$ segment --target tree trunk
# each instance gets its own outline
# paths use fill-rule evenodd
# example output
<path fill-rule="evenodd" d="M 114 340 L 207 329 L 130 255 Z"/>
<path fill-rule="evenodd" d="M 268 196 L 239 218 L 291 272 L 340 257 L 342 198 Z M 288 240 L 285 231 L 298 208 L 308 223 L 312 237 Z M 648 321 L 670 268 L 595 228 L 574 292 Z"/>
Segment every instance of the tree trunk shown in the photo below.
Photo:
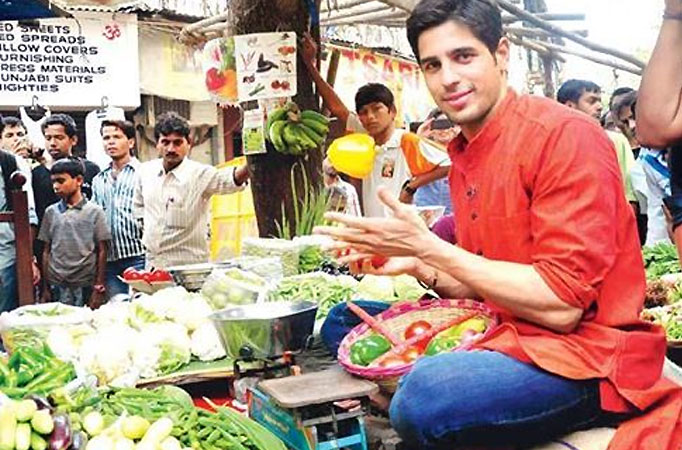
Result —
<path fill-rule="evenodd" d="M 294 164 L 300 161 L 306 169 L 308 182 L 314 190 L 321 189 L 322 181 L 321 169 L 322 153 L 320 149 L 309 151 L 305 157 L 299 157 L 278 153 L 267 140 L 267 153 L 248 157 L 247 161 L 251 177 L 251 185 L 259 230 L 261 237 L 271 237 L 277 235 L 277 224 L 282 222 L 282 204 L 286 205 L 286 211 L 289 224 L 294 227 L 293 218 L 291 176 L 291 171 Z M 231 17 L 231 29 L 234 35 L 265 32 L 294 31 L 299 38 L 308 29 L 309 17 L 305 0 L 230 0 Z M 313 90 L 313 82 L 299 57 L 297 64 L 297 96 L 293 99 L 301 109 L 319 109 Z M 298 169 L 296 180 L 296 193 L 300 199 L 303 195 L 303 180 Z M 319 28 L 316 27 L 312 35 L 319 36 Z"/>

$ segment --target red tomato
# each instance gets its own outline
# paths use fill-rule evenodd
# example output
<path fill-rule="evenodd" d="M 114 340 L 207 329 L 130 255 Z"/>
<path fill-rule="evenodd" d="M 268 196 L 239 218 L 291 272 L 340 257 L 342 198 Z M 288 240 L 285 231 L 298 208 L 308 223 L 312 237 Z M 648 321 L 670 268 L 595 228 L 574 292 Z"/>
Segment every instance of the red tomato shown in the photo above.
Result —
<path fill-rule="evenodd" d="M 426 321 L 422 320 L 418 320 L 409 325 L 404 334 L 405 340 L 409 340 L 416 336 L 424 334 L 432 328 L 431 324 Z M 415 346 L 423 353 L 428 345 L 429 341 L 428 339 L 424 339 L 416 342 Z"/>
<path fill-rule="evenodd" d="M 155 270 L 149 274 L 148 279 L 149 282 L 168 282 L 173 280 L 171 274 L 168 272 L 164 270 Z"/>
<path fill-rule="evenodd" d="M 388 260 L 389 259 L 384 256 L 376 255 L 371 258 L 371 264 L 374 269 L 378 269 L 382 267 L 386 264 Z"/>
<path fill-rule="evenodd" d="M 223 74 L 219 72 L 218 68 L 210 68 L 206 73 L 205 83 L 209 91 L 217 91 L 226 84 L 226 79 Z"/>
<path fill-rule="evenodd" d="M 131 281 L 138 280 L 142 279 L 142 273 L 138 271 L 134 268 L 130 267 L 131 268 L 127 268 L 123 273 L 123 276 L 124 280 Z"/>
<path fill-rule="evenodd" d="M 379 366 L 387 368 L 404 365 L 412 361 L 408 361 L 401 355 L 390 354 L 379 363 Z"/>
<path fill-rule="evenodd" d="M 405 350 L 399 355 L 403 360 L 409 363 L 416 361 L 423 353 L 423 349 L 419 345 L 415 345 L 409 347 Z"/>
<path fill-rule="evenodd" d="M 424 334 L 432 328 L 431 324 L 424 320 L 418 320 L 409 325 L 404 334 L 405 339 L 409 340 L 414 337 Z"/>

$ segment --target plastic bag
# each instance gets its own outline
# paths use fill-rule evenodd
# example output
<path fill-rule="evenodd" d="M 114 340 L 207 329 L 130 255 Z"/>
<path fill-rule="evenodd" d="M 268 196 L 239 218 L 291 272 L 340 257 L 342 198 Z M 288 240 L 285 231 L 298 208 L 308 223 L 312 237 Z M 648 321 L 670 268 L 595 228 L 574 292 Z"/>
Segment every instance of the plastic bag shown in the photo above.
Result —
<path fill-rule="evenodd" d="M 242 256 L 252 256 L 264 258 L 273 257 L 277 257 L 281 260 L 282 268 L 282 272 L 284 276 L 290 276 L 298 274 L 299 256 L 299 245 L 291 241 L 279 239 L 247 238 L 242 241 Z"/>

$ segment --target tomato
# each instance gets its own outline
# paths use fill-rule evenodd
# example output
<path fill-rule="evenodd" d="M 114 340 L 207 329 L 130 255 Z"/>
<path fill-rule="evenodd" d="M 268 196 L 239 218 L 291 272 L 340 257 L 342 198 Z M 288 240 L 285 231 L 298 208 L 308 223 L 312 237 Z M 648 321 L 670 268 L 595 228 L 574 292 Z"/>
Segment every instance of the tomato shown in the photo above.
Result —
<path fill-rule="evenodd" d="M 409 325 L 405 331 L 404 336 L 407 341 L 414 337 L 424 334 L 432 328 L 431 324 L 424 320 L 418 320 Z"/>
<path fill-rule="evenodd" d="M 211 68 L 206 72 L 206 76 L 205 83 L 209 91 L 216 91 L 223 87 L 226 83 L 226 79 L 224 75 L 216 68 Z"/>
<path fill-rule="evenodd" d="M 418 345 L 414 345 L 409 347 L 402 352 L 399 356 L 405 361 L 409 363 L 416 361 L 420 357 L 422 356 L 424 349 L 419 347 Z"/>
<path fill-rule="evenodd" d="M 152 282 L 151 281 L 152 272 L 142 272 L 141 275 L 141 279 L 148 283 Z"/>
<path fill-rule="evenodd" d="M 173 279 L 170 273 L 164 270 L 155 270 L 149 274 L 148 281 L 151 282 L 168 282 L 173 281 Z"/>
<path fill-rule="evenodd" d="M 135 269 L 136 268 L 129 267 L 131 268 L 128 268 L 123 272 L 123 276 L 124 280 L 129 281 L 133 281 L 142 279 L 142 273 Z"/>
<path fill-rule="evenodd" d="M 411 362 L 407 360 L 401 355 L 392 354 L 385 357 L 378 365 L 381 367 L 389 368 L 392 367 L 402 366 Z"/>
<path fill-rule="evenodd" d="M 376 255 L 371 258 L 370 262 L 372 266 L 374 269 L 378 269 L 382 267 L 387 263 L 388 259 L 384 256 L 378 255 Z"/>

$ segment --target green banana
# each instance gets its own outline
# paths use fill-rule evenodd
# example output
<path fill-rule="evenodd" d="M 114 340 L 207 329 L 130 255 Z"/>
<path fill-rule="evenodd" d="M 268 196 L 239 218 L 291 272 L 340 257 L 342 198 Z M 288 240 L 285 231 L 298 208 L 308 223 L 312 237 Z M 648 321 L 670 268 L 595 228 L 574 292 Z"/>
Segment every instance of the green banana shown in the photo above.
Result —
<path fill-rule="evenodd" d="M 294 130 L 295 135 L 297 136 L 300 143 L 304 150 L 307 150 L 317 148 L 317 145 L 315 141 L 309 137 L 307 135 L 301 128 L 301 124 L 293 124 L 292 126 Z"/>
<path fill-rule="evenodd" d="M 300 122 L 299 127 L 304 134 L 315 142 L 316 146 L 322 145 L 323 144 L 325 140 L 324 136 L 321 135 L 316 132 L 306 125 Z"/>
<path fill-rule="evenodd" d="M 288 111 L 286 108 L 282 107 L 283 108 L 278 108 L 271 112 L 268 116 L 265 127 L 265 130 L 269 132 L 270 128 L 275 122 L 283 120 L 285 118 Z"/>
<path fill-rule="evenodd" d="M 329 132 L 329 127 L 316 120 L 310 119 L 302 119 L 301 123 L 302 123 L 320 135 L 324 136 Z"/>
<path fill-rule="evenodd" d="M 286 151 L 286 146 L 284 142 L 282 134 L 284 126 L 288 123 L 284 120 L 280 120 L 273 123 L 270 128 L 268 133 L 270 140 L 277 151 L 282 152 Z"/>
<path fill-rule="evenodd" d="M 311 110 L 305 110 L 301 112 L 301 119 L 306 119 L 315 120 L 327 126 L 329 125 L 329 119 L 325 116 L 315 111 Z"/>
<path fill-rule="evenodd" d="M 287 148 L 288 153 L 295 154 L 301 150 L 301 145 L 292 123 L 287 123 L 284 127 L 282 132 L 282 136 Z"/>

